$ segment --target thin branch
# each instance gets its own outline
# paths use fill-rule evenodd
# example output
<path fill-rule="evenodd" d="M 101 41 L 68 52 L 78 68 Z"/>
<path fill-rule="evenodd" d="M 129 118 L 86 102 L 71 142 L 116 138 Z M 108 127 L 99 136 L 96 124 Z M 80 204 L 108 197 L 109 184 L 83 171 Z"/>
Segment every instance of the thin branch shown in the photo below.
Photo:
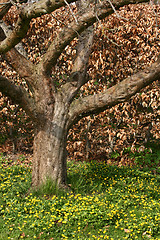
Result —
<path fill-rule="evenodd" d="M 51 13 L 51 15 L 54 19 L 58 20 L 56 21 L 58 22 L 64 26 L 69 29 L 71 28 L 70 25 L 67 25 L 61 21 Z M 77 37 L 81 37 L 79 33 L 73 29 L 73 32 L 74 30 L 77 35 Z"/>
<path fill-rule="evenodd" d="M 113 44 L 117 46 L 118 47 L 122 47 L 122 45 L 119 45 L 111 39 L 105 34 L 104 35 L 103 31 L 105 28 L 106 27 L 102 26 L 101 21 L 98 16 L 97 13 L 98 12 L 94 12 L 96 13 L 96 17 L 98 21 L 99 25 L 100 24 L 102 31 L 102 33 L 108 40 L 109 41 Z"/>
<path fill-rule="evenodd" d="M 0 6 L 1 4 L 2 6 L 10 4 L 10 1 L 7 2 L 1 3 L 0 2 Z"/>
<path fill-rule="evenodd" d="M 114 6 L 110 0 L 107 0 L 111 6 L 113 10 L 117 17 L 118 18 L 126 21 L 130 21 L 129 20 L 123 17 L 119 14 L 117 12 Z"/>
<path fill-rule="evenodd" d="M 14 6 L 18 7 L 18 4 L 12 0 L 10 0 L 10 3 Z"/>
<path fill-rule="evenodd" d="M 120 45 L 115 42 L 106 35 L 104 33 L 104 35 L 108 40 L 109 41 L 114 45 L 118 47 L 122 47 L 124 45 Z"/>
<path fill-rule="evenodd" d="M 66 0 L 64 0 L 64 1 L 69 8 L 70 11 L 72 15 L 75 20 L 75 21 L 78 25 L 78 21 L 70 6 Z"/>

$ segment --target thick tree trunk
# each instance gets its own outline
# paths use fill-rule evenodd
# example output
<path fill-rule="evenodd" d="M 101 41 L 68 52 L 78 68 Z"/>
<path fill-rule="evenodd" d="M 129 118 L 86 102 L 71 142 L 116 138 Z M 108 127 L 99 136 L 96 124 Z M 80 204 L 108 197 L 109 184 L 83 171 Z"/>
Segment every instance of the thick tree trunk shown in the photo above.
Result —
<path fill-rule="evenodd" d="M 54 115 L 41 124 L 36 130 L 34 142 L 33 166 L 32 173 L 32 187 L 35 188 L 39 187 L 42 183 L 43 185 L 47 179 L 55 181 L 56 186 L 60 187 L 66 185 L 66 180 L 67 174 L 66 163 L 67 153 L 66 155 L 67 129 L 66 125 L 67 121 L 67 112 L 65 107 L 60 106 L 54 109 Z"/>

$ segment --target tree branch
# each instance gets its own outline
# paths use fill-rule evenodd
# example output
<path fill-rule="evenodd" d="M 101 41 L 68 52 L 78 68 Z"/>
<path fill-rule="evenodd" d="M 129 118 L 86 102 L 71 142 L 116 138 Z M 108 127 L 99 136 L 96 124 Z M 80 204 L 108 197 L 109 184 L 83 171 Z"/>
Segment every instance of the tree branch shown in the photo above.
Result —
<path fill-rule="evenodd" d="M 15 27 L 11 34 L 4 40 L 0 43 L 0 53 L 4 53 L 8 51 L 22 40 L 26 34 L 28 30 L 29 26 L 29 24 L 32 18 L 35 18 L 48 13 L 48 14 L 61 7 L 65 5 L 65 4 L 64 0 L 58 0 L 60 1 L 54 0 L 44 0 L 46 1 L 41 0 L 41 1 L 29 5 L 23 6 L 21 8 L 17 22 Z M 121 7 L 125 5 L 139 3 L 143 2 L 147 2 L 150 0 L 117 0 L 119 1 L 113 0 L 114 5 L 115 9 L 119 9 Z M 82 19 L 81 25 L 83 23 L 84 26 L 79 29 L 79 32 L 81 32 L 89 26 L 94 22 L 96 21 L 96 18 L 92 16 L 89 17 L 87 22 L 87 19 Z M 108 15 L 112 13 L 113 13 L 113 10 L 109 4 L 110 3 L 105 3 L 107 9 L 111 8 L 110 9 L 110 13 L 108 12 Z M 68 37 L 68 42 L 66 38 L 65 40 L 66 44 L 68 44 L 75 36 L 75 31 L 73 36 L 72 37 Z M 78 0 L 69 0 L 66 2 L 70 3 L 75 2 Z M 101 17 L 103 18 L 107 16 L 107 12 L 106 14 L 103 13 Z M 71 33 L 72 34 L 72 30 Z"/>
<path fill-rule="evenodd" d="M 8 51 L 22 40 L 25 36 L 29 28 L 29 25 L 32 18 L 40 17 L 40 16 L 45 14 L 50 13 L 55 10 L 65 5 L 65 4 L 64 0 L 58 0 L 60 1 L 54 0 L 42 0 L 35 3 L 23 6 L 22 5 L 20 10 L 19 8 L 20 14 L 19 12 L 19 17 L 18 19 L 15 27 L 10 35 L 0 43 L 0 53 L 4 53 Z M 77 0 L 68 0 L 68 3 L 74 2 Z"/>
<path fill-rule="evenodd" d="M 121 82 L 99 94 L 92 95 L 74 100 L 70 108 L 69 115 L 71 124 L 78 121 L 80 119 L 85 116 L 87 116 L 91 114 L 92 113 L 98 113 L 111 107 L 123 102 L 127 100 L 142 89 L 156 80 L 160 80 L 160 58 L 159 60 L 144 70 L 137 73 L 132 76 L 127 78 Z"/>
<path fill-rule="evenodd" d="M 75 58 L 72 70 L 72 75 L 75 75 L 75 73 L 78 73 L 77 85 L 79 89 L 82 85 L 84 85 L 88 80 L 87 73 L 87 69 L 89 57 L 91 52 L 91 48 L 93 43 L 94 27 L 92 26 L 91 26 L 84 31 L 83 31 L 79 37 L 78 46 L 77 44 L 76 58 Z M 85 13 L 85 11 L 90 11 L 89 5 L 90 0 L 85 0 L 85 2 L 81 1 L 78 1 L 76 5 L 79 12 L 84 13 Z M 71 80 L 75 81 L 72 76 L 72 78 Z M 88 7 L 88 10 L 87 9 Z"/>
<path fill-rule="evenodd" d="M 70 27 L 64 27 L 62 31 L 60 32 L 56 38 L 51 44 L 43 58 L 40 64 L 42 64 L 45 71 L 49 74 L 50 74 L 52 67 L 56 64 L 57 60 L 62 52 L 65 48 L 77 35 L 77 33 L 81 33 L 87 28 L 93 24 L 97 19 L 97 13 L 93 10 L 89 11 L 88 11 L 78 18 L 78 25 L 74 22 L 70 23 Z M 103 2 L 103 6 L 102 4 L 98 11 L 98 15 L 99 19 L 103 19 L 107 16 L 113 13 L 114 11 L 108 2 Z M 119 0 L 114 3 L 115 9 L 118 9 L 123 6 L 132 3 L 136 3 L 147 2 L 150 0 L 139 0 L 135 1 L 131 0 Z"/>
<path fill-rule="evenodd" d="M 61 88 L 61 92 L 64 96 L 65 101 L 71 102 L 79 90 L 81 86 L 85 84 L 88 80 L 87 71 L 88 62 L 91 49 L 93 40 L 93 26 L 92 26 L 88 28 L 90 29 L 85 30 L 81 36 L 81 39 L 78 44 L 77 49 L 77 56 L 74 62 L 72 72 L 67 83 L 64 84 Z"/>
<path fill-rule="evenodd" d="M 0 11 L 0 20 L 4 19 L 3 18 L 9 10 L 11 7 L 13 5 L 9 2 L 6 3 L 8 4 L 4 4 Z"/>
<path fill-rule="evenodd" d="M 5 95 L 8 97 L 10 97 L 13 102 L 20 105 L 32 119 L 36 117 L 35 112 L 35 105 L 33 100 L 27 92 L 19 86 L 17 86 L 12 82 L 10 81 L 6 78 L 0 75 L 0 91 Z"/>
<path fill-rule="evenodd" d="M 94 30 L 93 26 L 91 26 L 88 28 L 83 32 L 79 35 L 79 39 L 77 47 L 76 56 L 75 60 L 73 65 L 72 72 L 68 81 L 68 82 L 61 87 L 61 92 L 64 93 L 64 97 L 67 99 L 65 100 L 71 102 L 79 90 L 81 86 L 85 84 L 88 80 L 89 79 L 87 75 L 87 69 L 89 57 L 91 50 L 91 49 L 93 42 L 93 34 Z M 86 10 L 86 3 L 90 2 L 86 0 L 85 1 L 85 3 L 84 3 L 80 1 L 77 2 L 77 9 L 84 13 Z"/>
<path fill-rule="evenodd" d="M 30 77 L 33 73 L 34 69 L 34 65 L 22 55 L 14 48 L 13 48 L 4 55 L 5 56 L 5 60 L 9 63 L 8 64 L 12 66 L 20 76 L 20 77 L 25 78 L 26 78 Z"/>
<path fill-rule="evenodd" d="M 8 63 L 9 65 L 13 67 L 20 76 L 21 77 L 26 79 L 27 77 L 27 83 L 29 83 L 28 86 L 29 88 L 34 85 L 34 83 L 31 77 L 34 71 L 34 65 L 21 54 L 17 49 L 13 48 L 5 54 L 2 55 L 4 60 L 5 59 Z M 6 38 L 5 32 L 6 33 L 10 31 L 11 30 L 6 29 L 6 28 L 5 24 L 2 24 L 0 28 L 0 41 Z M 20 44 L 19 42 L 18 46 Z"/>
<path fill-rule="evenodd" d="M 89 57 L 91 52 L 91 48 L 93 43 L 93 30 L 94 32 L 93 26 L 91 26 L 83 32 L 80 37 L 79 40 L 77 48 L 77 55 L 75 60 L 74 63 L 72 70 L 72 74 L 79 73 L 77 84 L 78 88 L 79 88 L 83 85 L 88 81 L 87 73 L 87 69 Z M 77 79 L 73 79 L 74 82 Z"/>

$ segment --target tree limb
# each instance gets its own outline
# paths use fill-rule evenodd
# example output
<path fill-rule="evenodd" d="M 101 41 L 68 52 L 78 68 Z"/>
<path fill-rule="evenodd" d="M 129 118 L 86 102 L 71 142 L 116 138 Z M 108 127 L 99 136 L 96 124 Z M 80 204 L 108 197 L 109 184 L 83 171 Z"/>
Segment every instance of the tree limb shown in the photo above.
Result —
<path fill-rule="evenodd" d="M 8 12 L 12 5 L 9 1 L 8 3 L 3 6 L 0 11 L 0 20 L 2 20 L 2 19 L 6 14 Z"/>
<path fill-rule="evenodd" d="M 45 71 L 49 74 L 50 74 L 52 67 L 56 64 L 57 60 L 62 52 L 69 43 L 77 36 L 77 31 L 79 34 L 81 33 L 87 28 L 93 24 L 97 19 L 97 13 L 93 10 L 89 10 L 91 11 L 88 11 L 78 18 L 78 25 L 74 22 L 71 23 L 69 28 L 64 26 L 63 30 L 62 30 L 51 44 L 43 58 L 40 64 L 42 64 Z M 99 19 L 103 19 L 107 16 L 113 13 L 114 11 L 110 5 L 109 3 L 104 1 L 102 6 L 100 7 L 98 11 L 98 15 Z M 132 3 L 136 3 L 147 2 L 150 0 L 139 0 L 135 1 L 131 0 L 119 0 L 114 3 L 115 9 L 118 9 L 123 6 Z"/>
<path fill-rule="evenodd" d="M 87 73 L 87 69 L 89 57 L 91 52 L 91 48 L 93 43 L 93 34 L 94 30 L 93 26 L 91 26 L 83 32 L 80 37 L 79 40 L 77 48 L 77 55 L 74 62 L 72 70 L 72 74 L 79 73 L 79 77 L 77 83 L 78 88 L 79 88 L 83 85 L 88 81 Z M 73 81 L 75 81 L 74 78 Z"/>
<path fill-rule="evenodd" d="M 22 55 L 14 48 L 12 49 L 5 54 L 5 58 L 9 65 L 11 65 L 22 78 L 26 78 L 30 77 L 33 73 L 34 69 L 34 65 Z"/>
<path fill-rule="evenodd" d="M 45 14 L 50 13 L 55 10 L 65 5 L 65 4 L 64 0 L 58 0 L 60 1 L 54 0 L 42 0 L 35 3 L 23 6 L 19 9 L 20 13 L 19 12 L 19 17 L 15 26 L 15 27 L 10 35 L 0 43 L 0 53 L 4 53 L 8 51 L 22 40 L 25 36 L 29 28 L 29 25 L 32 18 L 40 17 L 40 16 Z M 77 0 L 68 0 L 68 4 L 69 3 L 76 1 Z"/>
<path fill-rule="evenodd" d="M 151 67 L 147 67 L 146 69 L 135 74 L 134 75 L 127 78 L 121 82 L 99 94 L 92 95 L 74 100 L 70 108 L 69 114 L 71 123 L 77 122 L 80 119 L 85 116 L 87 116 L 91 114 L 92 113 L 98 113 L 111 107 L 123 102 L 127 100 L 142 89 L 156 80 L 160 80 L 160 58 L 158 61 L 151 65 Z"/>
<path fill-rule="evenodd" d="M 15 27 L 11 34 L 4 40 L 0 43 L 0 53 L 3 53 L 8 51 L 22 40 L 25 36 L 28 30 L 29 26 L 29 24 L 32 18 L 35 18 L 48 13 L 48 14 L 57 9 L 65 5 L 65 4 L 64 0 L 58 0 L 60 1 L 54 0 L 44 0 L 46 1 L 41 0 L 41 1 L 28 5 L 21 7 L 20 13 Z M 119 9 L 121 7 L 125 5 L 139 3 L 143 2 L 147 2 L 150 0 L 113 0 L 114 5 L 115 9 Z M 85 18 L 83 23 L 85 25 L 79 29 L 79 32 L 81 32 L 86 28 L 95 22 L 96 20 L 95 15 L 94 17 L 88 16 L 89 17 L 88 22 Z M 110 14 L 113 13 L 113 10 L 109 4 L 110 3 L 105 3 L 107 9 L 111 8 L 110 9 Z M 75 37 L 75 31 L 72 37 L 68 38 L 68 42 L 65 38 L 65 42 L 68 43 Z M 76 0 L 68 0 L 67 2 L 69 3 L 76 2 Z M 101 18 L 103 18 L 108 15 L 106 14 L 102 14 Z M 109 16 L 109 11 L 108 14 Z"/>
<path fill-rule="evenodd" d="M 13 48 L 5 54 L 3 54 L 4 57 L 9 64 L 10 65 L 15 69 L 20 76 L 21 77 L 29 77 L 33 72 L 33 67 L 34 65 L 21 54 L 14 48 Z M 6 38 L 5 34 L 2 28 L 0 26 L 0 41 Z"/>
<path fill-rule="evenodd" d="M 64 93 L 65 97 L 67 101 L 71 102 L 79 90 L 81 86 L 85 84 L 88 80 L 87 71 L 88 62 L 90 53 L 91 53 L 91 49 L 93 42 L 93 34 L 94 30 L 93 26 L 91 26 L 88 28 L 79 35 L 79 40 L 77 46 L 76 57 L 73 65 L 72 72 L 69 78 L 68 82 L 61 87 L 61 92 Z M 86 10 L 86 5 L 89 1 L 85 0 L 85 3 L 81 2 L 83 1 L 78 1 L 77 4 L 77 9 L 84 13 Z M 88 11 L 90 10 L 89 8 Z"/>
<path fill-rule="evenodd" d="M 81 36 L 81 39 L 78 44 L 77 51 L 77 56 L 74 63 L 71 75 L 70 75 L 69 79 L 61 88 L 61 93 L 63 94 L 65 102 L 66 101 L 71 102 L 79 90 L 81 86 L 85 84 L 88 80 L 89 79 L 87 75 L 87 69 L 90 51 L 92 46 L 93 38 L 93 26 L 92 26 L 88 28 L 90 29 L 85 30 Z"/>
<path fill-rule="evenodd" d="M 26 79 L 27 77 L 27 83 L 30 82 L 30 84 L 28 84 L 29 89 L 32 84 L 33 87 L 34 83 L 31 77 L 33 75 L 34 69 L 34 65 L 21 54 L 17 49 L 13 48 L 5 54 L 2 55 L 3 59 L 5 59 L 8 63 L 9 65 L 13 67 L 20 76 L 21 77 Z M 5 33 L 6 32 L 11 31 L 5 28 L 6 27 L 5 24 L 2 24 L 0 28 L 0 41 L 6 38 L 6 37 Z M 3 31 L 5 30 L 5 32 Z"/>
<path fill-rule="evenodd" d="M 0 91 L 5 95 L 10 98 L 15 103 L 20 105 L 32 119 L 35 118 L 35 105 L 33 100 L 27 92 L 19 86 L 17 86 L 12 82 L 10 81 L 6 78 L 0 75 Z"/>

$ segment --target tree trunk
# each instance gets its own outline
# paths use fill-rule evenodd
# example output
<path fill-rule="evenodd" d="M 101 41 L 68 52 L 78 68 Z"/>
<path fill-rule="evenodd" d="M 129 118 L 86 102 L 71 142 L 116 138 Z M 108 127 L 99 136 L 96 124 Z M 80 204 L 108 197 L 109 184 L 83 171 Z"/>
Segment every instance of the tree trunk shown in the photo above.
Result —
<path fill-rule="evenodd" d="M 67 175 L 66 162 L 67 154 L 66 150 L 67 136 L 68 131 L 67 128 L 67 111 L 66 107 L 62 106 L 62 104 L 56 104 L 53 115 L 48 118 L 36 127 L 36 131 L 34 141 L 33 158 L 32 181 L 32 188 L 36 188 L 45 183 L 47 179 L 55 181 L 55 185 L 60 187 L 66 185 L 66 179 Z"/>

